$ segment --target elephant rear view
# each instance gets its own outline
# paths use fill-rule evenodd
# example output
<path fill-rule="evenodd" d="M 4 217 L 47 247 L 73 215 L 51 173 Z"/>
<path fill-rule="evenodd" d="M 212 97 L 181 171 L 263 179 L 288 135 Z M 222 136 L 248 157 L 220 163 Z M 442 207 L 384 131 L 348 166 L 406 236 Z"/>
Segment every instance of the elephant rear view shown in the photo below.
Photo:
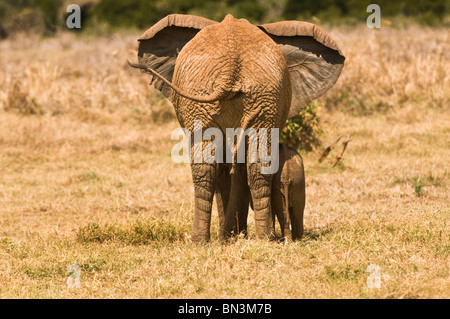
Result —
<path fill-rule="evenodd" d="M 317 27 L 311 24 L 295 21 L 289 21 L 257 26 L 250 24 L 247 20 L 237 19 L 228 14 L 221 23 L 199 17 L 184 15 L 169 15 L 147 30 L 139 40 L 139 64 L 131 65 L 140 68 L 153 75 L 152 84 L 173 102 L 179 124 L 193 135 L 195 131 L 203 133 L 208 129 L 213 129 L 227 137 L 220 139 L 216 133 L 213 145 L 210 137 L 202 140 L 200 151 L 191 137 L 191 168 L 194 185 L 195 201 L 194 223 L 192 238 L 195 242 L 209 240 L 212 202 L 216 191 L 221 221 L 221 234 L 225 237 L 240 230 L 238 221 L 248 208 L 249 192 L 254 206 L 256 233 L 259 238 L 267 238 L 271 232 L 271 192 L 273 171 L 264 169 L 278 164 L 278 147 L 277 130 L 283 127 L 286 120 L 295 115 L 310 101 L 326 92 L 336 81 L 343 67 L 344 57 L 333 40 Z M 217 149 L 218 142 L 226 150 L 231 139 L 235 144 L 235 137 L 238 143 L 244 140 L 245 150 L 244 159 L 237 157 L 238 146 L 234 146 L 231 157 L 226 156 Z M 214 145 L 216 157 L 213 162 L 195 156 Z M 270 154 L 272 159 L 270 163 L 262 160 L 263 154 Z M 253 137 L 258 141 L 257 149 L 252 147 Z M 236 133 L 229 139 L 229 131 Z M 269 137 L 262 134 L 268 131 Z M 256 132 L 255 136 L 250 136 L 252 132 Z"/>

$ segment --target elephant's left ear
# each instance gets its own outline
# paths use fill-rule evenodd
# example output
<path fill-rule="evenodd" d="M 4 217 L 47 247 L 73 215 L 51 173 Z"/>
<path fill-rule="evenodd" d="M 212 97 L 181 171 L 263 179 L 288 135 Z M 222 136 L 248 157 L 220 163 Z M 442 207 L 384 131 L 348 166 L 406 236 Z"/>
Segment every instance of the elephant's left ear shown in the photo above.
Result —
<path fill-rule="evenodd" d="M 171 82 L 177 57 L 182 48 L 203 28 L 210 25 L 218 22 L 201 17 L 191 15 L 171 14 L 162 19 L 147 30 L 139 38 L 138 63 L 156 71 Z M 171 98 L 171 88 L 157 77 L 153 77 L 151 83 L 170 100 Z"/>
<path fill-rule="evenodd" d="M 335 84 L 343 68 L 345 58 L 333 39 L 317 26 L 311 23 L 296 21 L 283 21 L 274 23 L 262 25 L 258 27 L 268 34 L 279 46 L 286 60 L 290 72 L 292 89 L 292 102 L 289 114 L 289 118 L 296 115 L 311 101 L 321 96 Z"/>

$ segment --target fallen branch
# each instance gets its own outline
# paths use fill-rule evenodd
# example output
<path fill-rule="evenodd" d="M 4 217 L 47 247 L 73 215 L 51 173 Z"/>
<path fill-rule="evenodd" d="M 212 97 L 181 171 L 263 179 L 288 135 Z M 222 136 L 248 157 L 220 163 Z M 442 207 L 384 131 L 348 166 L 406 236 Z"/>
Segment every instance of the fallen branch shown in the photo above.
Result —
<path fill-rule="evenodd" d="M 334 143 L 327 146 L 322 153 L 318 161 L 320 163 L 327 157 L 330 152 L 336 145 L 342 137 L 343 136 L 339 136 L 335 142 Z"/>
<path fill-rule="evenodd" d="M 335 160 L 332 166 L 333 167 L 340 161 L 346 149 L 348 144 L 352 139 L 350 134 L 346 140 L 342 142 L 343 145 L 340 153 L 338 154 L 337 155 Z"/>

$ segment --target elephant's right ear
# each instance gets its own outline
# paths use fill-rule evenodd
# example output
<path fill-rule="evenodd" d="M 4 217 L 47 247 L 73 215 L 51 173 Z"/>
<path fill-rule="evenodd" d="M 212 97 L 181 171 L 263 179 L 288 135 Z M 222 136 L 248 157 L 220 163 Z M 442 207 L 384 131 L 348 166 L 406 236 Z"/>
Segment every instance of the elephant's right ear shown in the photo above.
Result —
<path fill-rule="evenodd" d="M 283 54 L 286 60 L 291 77 L 292 97 L 291 107 L 289 113 L 289 118 L 296 115 L 311 101 L 321 96 L 334 85 L 338 78 L 344 65 L 345 58 L 332 38 L 317 26 L 311 23 L 296 21 L 283 21 L 258 26 L 264 31 L 277 43 Z"/>
<path fill-rule="evenodd" d="M 156 71 L 170 81 L 172 80 L 176 59 L 178 54 L 185 45 L 203 28 L 210 25 L 218 22 L 204 18 L 190 15 L 172 14 L 162 19 L 146 31 L 139 39 L 138 59 L 139 63 Z M 160 91 L 170 100 L 171 98 L 171 90 L 166 84 L 156 77 L 153 77 L 151 83 L 154 87 Z"/>

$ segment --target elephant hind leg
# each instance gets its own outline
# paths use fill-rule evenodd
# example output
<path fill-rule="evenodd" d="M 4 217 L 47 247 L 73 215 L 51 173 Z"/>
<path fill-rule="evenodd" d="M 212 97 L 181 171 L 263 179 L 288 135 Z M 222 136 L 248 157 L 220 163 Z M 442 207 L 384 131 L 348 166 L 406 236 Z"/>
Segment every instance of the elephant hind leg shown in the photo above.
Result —
<path fill-rule="evenodd" d="M 303 189 L 296 193 L 294 198 L 291 198 L 292 205 L 291 206 L 290 212 L 292 227 L 292 240 L 300 240 L 303 235 L 304 227 L 303 216 L 304 218 L 305 198 L 304 186 Z"/>
<path fill-rule="evenodd" d="M 196 163 L 191 163 L 191 167 L 194 186 L 195 206 L 192 240 L 195 244 L 202 241 L 209 241 L 210 237 L 211 212 L 216 180 L 216 164 Z"/>
<path fill-rule="evenodd" d="M 287 240 L 294 240 L 294 237 L 292 227 L 292 222 L 291 205 L 289 196 L 290 194 L 289 190 L 290 186 L 289 183 L 291 183 L 287 180 L 283 182 L 284 206 L 284 210 L 283 211 L 285 223 L 284 224 L 284 235 L 283 237 Z"/>
<path fill-rule="evenodd" d="M 280 226 L 281 234 L 282 237 L 284 237 L 285 218 L 284 217 L 284 198 L 279 188 L 277 188 L 273 186 L 272 190 L 271 199 L 272 207 L 271 205 L 273 220 L 273 232 L 275 235 L 275 217 L 276 217 Z"/>
<path fill-rule="evenodd" d="M 231 185 L 231 177 L 229 173 L 229 168 L 225 165 L 219 163 L 217 170 L 217 176 L 216 189 L 215 193 L 218 213 L 219 219 L 220 231 L 220 235 L 222 238 L 224 233 L 225 215 L 227 210 L 228 202 L 230 197 Z"/>
<path fill-rule="evenodd" d="M 251 194 L 253 205 L 255 220 L 256 235 L 260 239 L 270 239 L 272 231 L 271 200 L 271 188 L 273 175 L 269 174 L 261 174 L 261 164 L 257 163 L 247 163 L 248 184 Z"/>
<path fill-rule="evenodd" d="M 224 223 L 223 232 L 222 236 L 224 239 L 234 234 L 242 233 L 246 236 L 247 232 L 247 220 L 249 201 L 249 189 L 247 183 L 246 171 L 241 166 L 245 164 L 235 164 L 235 169 L 230 174 L 230 189 L 228 202 L 226 205 Z"/>

